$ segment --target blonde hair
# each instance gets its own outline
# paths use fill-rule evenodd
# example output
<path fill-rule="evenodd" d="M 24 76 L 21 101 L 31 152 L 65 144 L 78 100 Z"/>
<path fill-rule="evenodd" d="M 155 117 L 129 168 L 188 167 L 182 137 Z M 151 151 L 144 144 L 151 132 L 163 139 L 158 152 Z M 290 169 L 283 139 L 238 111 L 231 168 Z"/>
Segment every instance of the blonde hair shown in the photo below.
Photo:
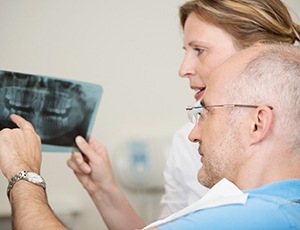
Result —
<path fill-rule="evenodd" d="M 248 47 L 257 42 L 279 42 L 293 44 L 297 41 L 300 41 L 300 26 L 293 22 L 288 10 L 281 0 L 194 0 L 186 2 L 179 10 L 181 25 L 183 29 L 189 15 L 192 13 L 196 14 L 200 19 L 217 26 L 230 34 L 235 40 L 236 45 L 240 48 Z"/>

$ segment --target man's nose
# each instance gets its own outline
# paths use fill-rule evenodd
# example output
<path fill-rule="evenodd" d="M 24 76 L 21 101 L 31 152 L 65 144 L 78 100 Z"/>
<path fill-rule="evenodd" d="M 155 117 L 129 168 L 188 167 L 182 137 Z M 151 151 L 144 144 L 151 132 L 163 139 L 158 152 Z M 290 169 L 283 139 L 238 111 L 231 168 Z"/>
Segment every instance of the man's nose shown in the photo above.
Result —
<path fill-rule="evenodd" d="M 201 136 L 201 132 L 199 124 L 197 124 L 199 123 L 195 124 L 188 137 L 191 142 L 200 142 Z"/>

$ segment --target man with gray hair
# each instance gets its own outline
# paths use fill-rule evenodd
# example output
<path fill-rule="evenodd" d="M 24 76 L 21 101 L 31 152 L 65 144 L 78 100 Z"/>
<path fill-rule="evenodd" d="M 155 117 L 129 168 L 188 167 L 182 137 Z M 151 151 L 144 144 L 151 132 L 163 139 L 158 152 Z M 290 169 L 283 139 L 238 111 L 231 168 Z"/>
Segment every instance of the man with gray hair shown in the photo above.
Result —
<path fill-rule="evenodd" d="M 200 183 L 217 193 L 225 192 L 230 184 L 226 183 L 220 187 L 220 181 L 225 178 L 242 190 L 247 197 L 245 203 L 239 201 L 237 193 L 231 204 L 224 201 L 231 197 L 219 197 L 220 201 L 217 206 L 212 206 L 208 209 L 202 209 L 203 203 L 200 199 L 198 207 L 189 209 L 193 212 L 185 212 L 183 217 L 161 223 L 159 229 L 300 229 L 300 68 L 300 49 L 289 45 L 257 45 L 235 55 L 213 73 L 200 104 L 200 106 L 187 108 L 191 121 L 196 123 L 189 136 L 190 141 L 199 142 L 199 152 L 203 164 L 198 173 L 198 179 Z"/>
<path fill-rule="evenodd" d="M 165 219 L 149 225 L 146 229 L 300 229 L 300 90 L 300 49 L 292 46 L 271 44 L 253 46 L 234 55 L 213 73 L 199 106 L 187 108 L 190 120 L 196 124 L 189 136 L 190 141 L 199 143 L 199 153 L 203 164 L 198 173 L 198 179 L 201 184 L 212 189 L 201 200 Z M 0 135 L 0 167 L 4 175 L 10 180 L 8 192 L 13 212 L 13 225 L 20 229 L 65 229 L 49 208 L 41 177 L 35 174 L 38 179 L 35 183 L 26 181 L 27 170 L 39 174 L 41 162 L 40 140 L 30 123 L 16 115 L 11 115 L 12 120 L 20 128 L 1 130 Z M 118 224 L 114 209 L 123 210 L 120 216 L 134 213 L 125 198 L 106 203 L 110 198 L 100 197 L 103 202 L 98 207 L 109 229 L 126 229 L 124 222 Z M 108 155 L 103 145 L 94 139 L 88 142 L 81 138 L 76 138 L 78 146 L 87 157 L 95 153 L 99 159 L 108 160 Z M 135 222 L 138 229 L 141 222 L 128 218 L 128 222 Z"/>

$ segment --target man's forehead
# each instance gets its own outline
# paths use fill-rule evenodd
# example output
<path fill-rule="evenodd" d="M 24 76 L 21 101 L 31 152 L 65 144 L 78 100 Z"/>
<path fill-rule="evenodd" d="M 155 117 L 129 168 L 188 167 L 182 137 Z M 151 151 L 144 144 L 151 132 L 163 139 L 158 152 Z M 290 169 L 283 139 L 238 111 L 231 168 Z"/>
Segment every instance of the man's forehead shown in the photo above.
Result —
<path fill-rule="evenodd" d="M 203 97 L 207 99 L 212 95 L 219 97 L 225 97 L 224 93 L 222 89 L 225 87 L 230 87 L 230 82 L 238 78 L 245 68 L 248 62 L 257 56 L 258 52 L 264 48 L 261 46 L 255 46 L 238 52 L 232 56 L 228 59 L 221 65 L 215 70 L 213 72 L 209 80 Z"/>
<path fill-rule="evenodd" d="M 220 83 L 237 78 L 243 71 L 249 62 L 255 58 L 258 54 L 260 52 L 266 47 L 262 46 L 253 46 L 253 47 L 242 50 L 233 55 L 229 58 L 215 70 L 213 72 L 210 78 L 209 82 L 210 84 L 210 81 L 215 82 L 220 82 Z"/>

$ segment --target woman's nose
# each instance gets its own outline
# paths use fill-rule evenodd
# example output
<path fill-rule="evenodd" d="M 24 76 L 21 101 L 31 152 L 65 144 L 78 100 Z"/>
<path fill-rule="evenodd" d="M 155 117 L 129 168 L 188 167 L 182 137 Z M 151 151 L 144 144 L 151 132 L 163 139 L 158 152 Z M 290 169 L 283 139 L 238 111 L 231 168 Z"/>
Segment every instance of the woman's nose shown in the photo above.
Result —
<path fill-rule="evenodd" d="M 195 75 L 195 70 L 192 60 L 188 57 L 190 56 L 186 55 L 185 56 L 180 67 L 179 72 L 178 70 L 179 76 L 180 76 L 184 78 L 187 78 L 192 76 Z"/>

